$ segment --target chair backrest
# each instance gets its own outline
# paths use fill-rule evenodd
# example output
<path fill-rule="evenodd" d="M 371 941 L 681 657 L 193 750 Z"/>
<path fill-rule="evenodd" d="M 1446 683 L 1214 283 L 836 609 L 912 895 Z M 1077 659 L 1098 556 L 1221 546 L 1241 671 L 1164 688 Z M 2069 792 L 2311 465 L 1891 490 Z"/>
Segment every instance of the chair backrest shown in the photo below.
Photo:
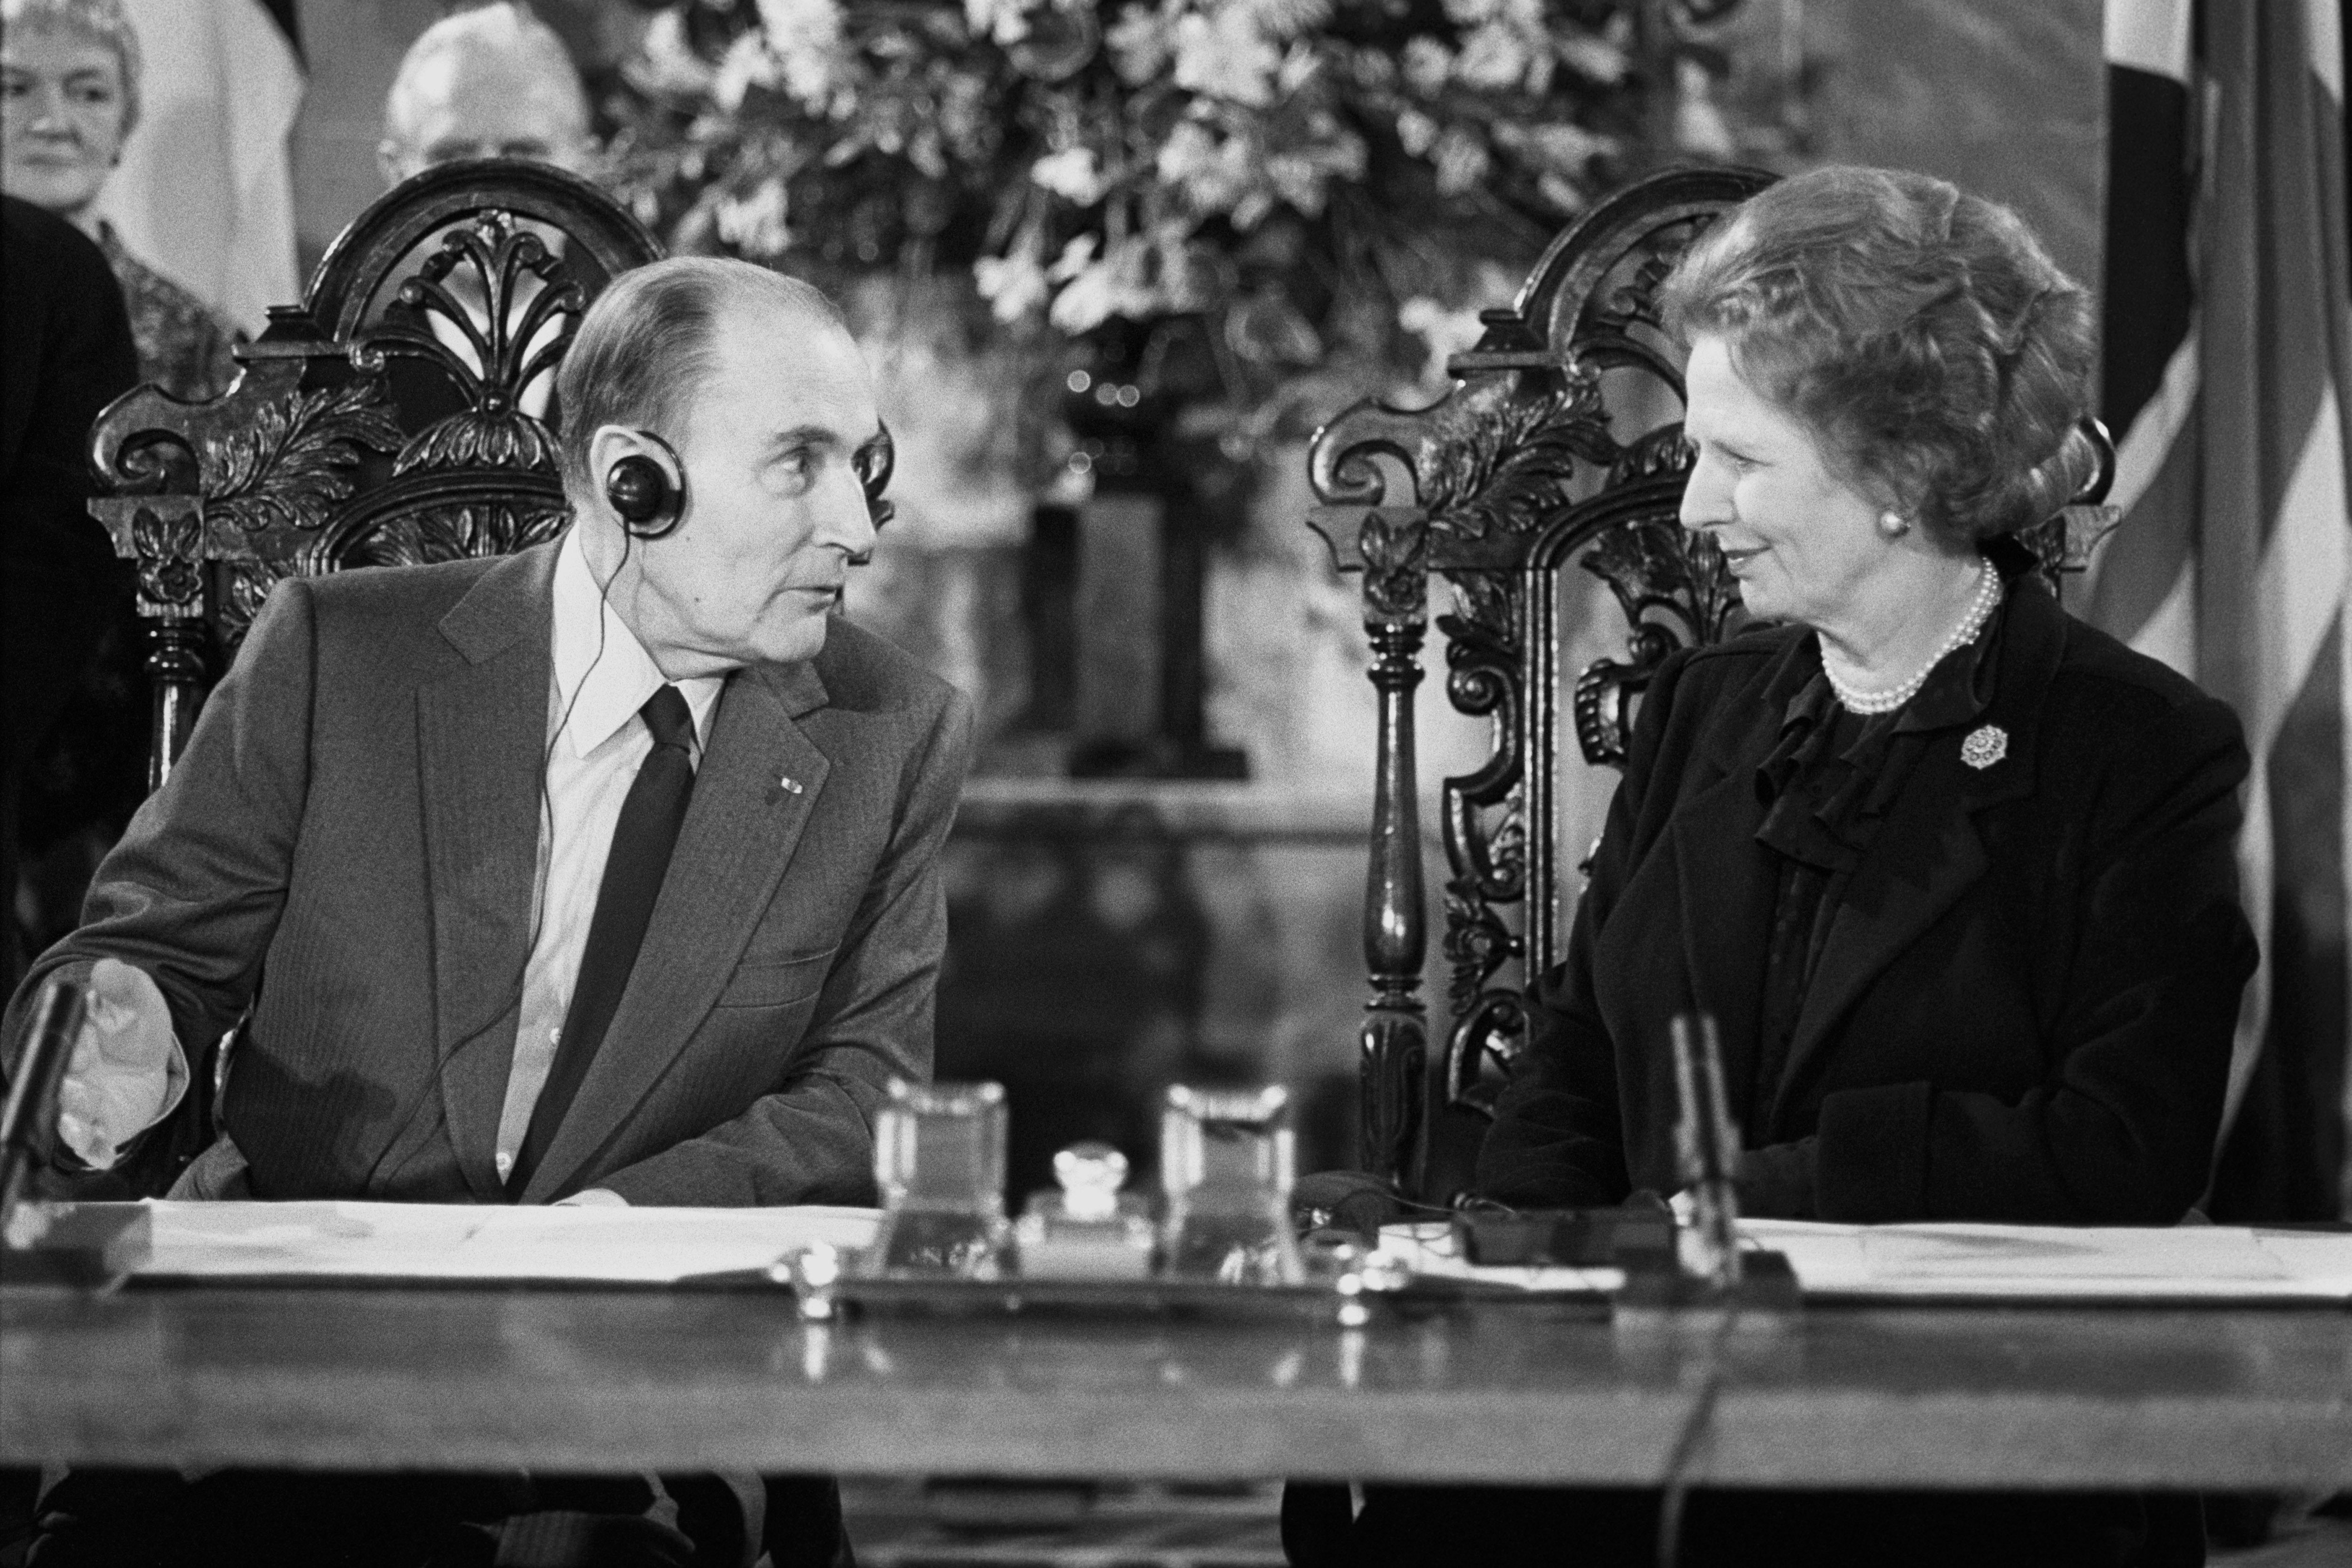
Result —
<path fill-rule="evenodd" d="M 236 350 L 243 373 L 222 398 L 190 405 L 148 385 L 111 404 L 92 431 L 92 455 L 110 488 L 89 509 L 111 533 L 118 555 L 136 563 L 156 706 L 149 783 L 159 786 L 181 750 L 204 688 L 209 654 L 230 658 L 272 584 L 288 576 L 507 553 L 554 536 L 566 516 L 544 397 L 582 314 L 614 275 L 658 258 L 661 248 L 641 225 L 590 183 L 544 165 L 493 159 L 434 167 L 389 192 L 352 223 L 323 257 L 300 303 L 274 308 L 263 337 Z"/>
<path fill-rule="evenodd" d="M 1711 541 L 1684 531 L 1676 518 L 1691 457 L 1682 437 L 1680 360 L 1659 326 L 1654 296 L 1676 256 L 1722 213 L 1771 182 L 1762 172 L 1721 169 L 1669 171 L 1629 187 L 1587 214 L 1549 246 L 1509 307 L 1486 312 L 1479 343 L 1450 362 L 1451 393 L 1425 411 L 1360 402 L 1318 433 L 1308 458 L 1318 505 L 1310 519 L 1344 570 L 1360 571 L 1381 712 L 1365 935 L 1371 993 L 1362 1030 L 1360 1165 L 1417 1191 L 1430 1117 L 1426 1009 L 1418 995 L 1427 940 L 1412 711 L 1433 574 L 1452 586 L 1454 612 L 1439 616 L 1453 706 L 1494 719 L 1493 751 L 1476 769 L 1443 781 L 1448 1019 L 1436 1091 L 1442 1105 L 1489 1116 L 1502 1071 L 1525 1040 L 1527 981 L 1560 959 L 1582 843 L 1563 847 L 1559 798 L 1570 769 L 1622 765 L 1635 702 L 1660 664 L 1678 647 L 1720 638 L 1738 620 L 1738 592 Z M 1623 617 L 1623 655 L 1593 659 L 1565 685 L 1562 662 L 1580 594 L 1571 564 L 1604 582 Z M 1408 505 L 1388 499 L 1399 476 L 1412 486 Z M 1581 762 L 1560 755 L 1572 727 Z"/>

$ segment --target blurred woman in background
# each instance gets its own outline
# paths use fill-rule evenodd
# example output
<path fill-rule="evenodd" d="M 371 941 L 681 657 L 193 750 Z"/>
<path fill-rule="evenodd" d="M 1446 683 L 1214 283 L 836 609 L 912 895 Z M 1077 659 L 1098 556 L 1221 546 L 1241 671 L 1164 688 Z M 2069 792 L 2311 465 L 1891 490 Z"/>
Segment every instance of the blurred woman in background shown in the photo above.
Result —
<path fill-rule="evenodd" d="M 231 330 L 196 298 L 134 257 L 96 211 L 97 202 L 140 115 L 140 56 L 137 38 L 119 0 L 0 0 L 0 190 L 70 220 L 99 242 L 122 289 L 139 355 L 141 377 L 187 401 L 205 401 L 225 392 L 235 374 Z"/>

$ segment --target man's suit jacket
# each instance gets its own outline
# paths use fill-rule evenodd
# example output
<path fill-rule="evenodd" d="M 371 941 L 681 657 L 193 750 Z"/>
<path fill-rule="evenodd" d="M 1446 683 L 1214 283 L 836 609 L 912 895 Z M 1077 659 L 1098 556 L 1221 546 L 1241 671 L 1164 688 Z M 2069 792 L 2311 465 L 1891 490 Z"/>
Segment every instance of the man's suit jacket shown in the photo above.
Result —
<path fill-rule="evenodd" d="M 493 1159 L 529 946 L 549 716 L 553 544 L 499 559 L 289 580 L 276 588 L 173 773 L 99 872 L 82 930 L 44 956 L 36 971 L 113 955 L 153 975 L 193 1058 L 250 1009 L 220 1111 L 258 1197 L 506 1202 Z M 871 1122 L 891 1076 L 927 1077 L 946 916 L 936 862 L 969 758 L 969 705 L 886 643 L 837 620 L 813 663 L 740 670 L 723 689 L 671 864 L 616 1017 L 522 1202 L 603 1186 L 638 1204 L 732 1205 L 873 1201 Z"/>
<path fill-rule="evenodd" d="M 1826 1219 L 2171 1224 L 2202 1192 L 2219 1122 L 2241 990 L 2256 961 L 2239 901 L 2233 849 L 2248 758 L 2232 712 L 2184 679 L 2068 616 L 2036 583 L 2012 584 L 1990 705 L 1975 722 L 2006 733 L 2006 756 L 1981 768 L 1963 761 L 1964 728 L 1933 735 L 1843 892 L 1806 994 L 1769 1124 L 1742 1132 L 1750 1149 L 1815 1136 L 1817 1214 Z M 1676 1096 L 1667 1036 L 1672 1015 L 1696 1007 L 1717 1017 L 1734 1097 L 1755 1071 L 1759 995 L 1778 884 L 1776 857 L 1755 839 L 1766 812 L 1754 773 L 1778 740 L 1786 703 L 1818 665 L 1802 632 L 1758 632 L 1670 659 L 1651 688 L 1571 934 L 1569 957 L 1535 988 L 1532 1031 L 1479 1159 L 1479 1188 L 1514 1202 L 1570 1206 L 1618 1202 L 1633 1188 L 1674 1191 Z"/>

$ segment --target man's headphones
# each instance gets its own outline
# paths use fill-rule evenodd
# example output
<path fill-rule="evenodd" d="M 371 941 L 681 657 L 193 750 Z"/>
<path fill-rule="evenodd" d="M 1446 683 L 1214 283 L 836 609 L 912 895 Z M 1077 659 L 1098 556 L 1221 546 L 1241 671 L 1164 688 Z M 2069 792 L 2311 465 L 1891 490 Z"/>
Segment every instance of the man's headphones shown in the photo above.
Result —
<path fill-rule="evenodd" d="M 669 457 L 670 469 L 646 454 L 631 454 L 615 461 L 607 473 L 605 497 L 629 534 L 648 540 L 662 538 L 675 530 L 683 517 L 686 501 L 684 468 L 676 452 L 663 438 L 648 431 L 638 431 L 639 436 L 659 447 Z"/>
<path fill-rule="evenodd" d="M 606 498 L 631 535 L 648 540 L 662 538 L 678 528 L 686 505 L 684 467 L 675 450 L 659 435 L 642 430 L 635 434 L 662 449 L 677 475 L 646 454 L 632 454 L 616 460 L 606 475 Z M 892 519 L 896 507 L 883 497 L 895 469 L 895 445 L 885 423 L 875 444 L 857 454 L 856 469 L 874 525 L 877 529 Z"/>

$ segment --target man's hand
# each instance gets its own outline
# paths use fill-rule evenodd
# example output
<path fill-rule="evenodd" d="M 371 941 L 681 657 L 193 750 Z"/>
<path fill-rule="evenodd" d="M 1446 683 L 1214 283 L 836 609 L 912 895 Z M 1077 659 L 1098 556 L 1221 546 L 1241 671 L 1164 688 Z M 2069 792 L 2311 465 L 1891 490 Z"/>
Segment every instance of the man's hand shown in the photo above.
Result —
<path fill-rule="evenodd" d="M 90 974 L 90 1004 L 59 1090 L 58 1133 L 68 1148 L 89 1166 L 101 1170 L 112 1166 L 121 1147 L 154 1122 L 164 1109 L 171 1092 L 171 1065 L 177 1048 L 168 1009 L 156 984 L 145 972 L 114 958 L 100 958 Z"/>
<path fill-rule="evenodd" d="M 629 1207 L 627 1200 L 615 1192 L 604 1188 L 590 1188 L 556 1201 L 551 1207 Z"/>

